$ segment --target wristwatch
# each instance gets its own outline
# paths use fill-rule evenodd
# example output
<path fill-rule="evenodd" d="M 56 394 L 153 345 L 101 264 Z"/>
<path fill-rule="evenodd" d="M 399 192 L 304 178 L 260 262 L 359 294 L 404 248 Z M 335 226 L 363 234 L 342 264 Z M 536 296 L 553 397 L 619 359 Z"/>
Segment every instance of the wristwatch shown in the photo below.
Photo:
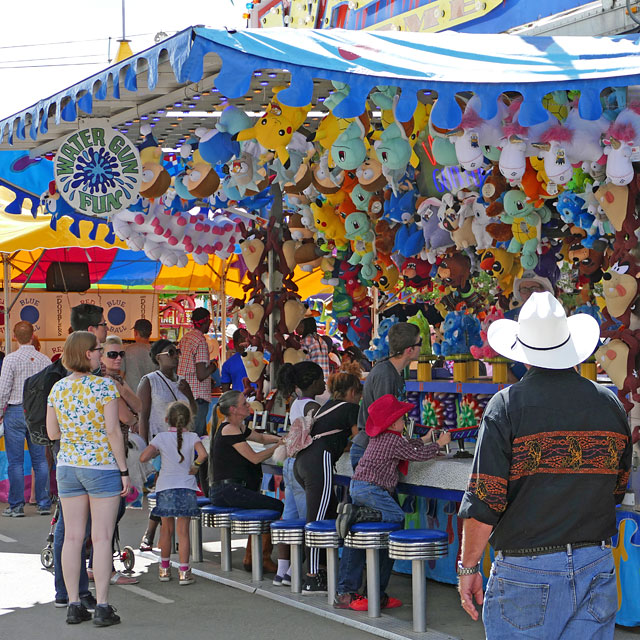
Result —
<path fill-rule="evenodd" d="M 475 566 L 471 567 L 467 567 L 463 566 L 462 561 L 457 562 L 456 570 L 457 576 L 472 575 L 478 573 L 480 569 L 480 561 Z"/>

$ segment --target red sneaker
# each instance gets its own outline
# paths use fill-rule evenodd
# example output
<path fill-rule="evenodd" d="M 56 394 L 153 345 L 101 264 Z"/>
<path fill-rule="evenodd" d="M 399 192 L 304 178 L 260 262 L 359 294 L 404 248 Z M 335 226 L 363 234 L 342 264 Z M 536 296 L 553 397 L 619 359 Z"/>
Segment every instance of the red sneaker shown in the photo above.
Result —
<path fill-rule="evenodd" d="M 361 595 L 356 595 L 353 599 L 349 605 L 349 608 L 355 611 L 368 611 L 368 599 Z"/>
<path fill-rule="evenodd" d="M 381 600 L 381 609 L 385 609 L 398 608 L 402 606 L 403 604 L 399 599 L 391 597 L 385 594 Z"/>

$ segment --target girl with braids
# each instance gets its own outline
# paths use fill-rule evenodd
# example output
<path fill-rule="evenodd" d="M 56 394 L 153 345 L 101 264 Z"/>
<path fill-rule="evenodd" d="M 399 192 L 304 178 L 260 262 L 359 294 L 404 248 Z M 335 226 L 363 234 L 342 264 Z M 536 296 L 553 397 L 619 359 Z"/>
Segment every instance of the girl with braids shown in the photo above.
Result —
<path fill-rule="evenodd" d="M 325 389 L 324 375 L 323 370 L 317 363 L 308 360 L 295 364 L 284 364 L 279 370 L 277 376 L 277 388 L 285 400 L 295 397 L 290 406 L 289 413 L 291 423 L 305 415 L 314 414 L 320 409 L 320 403 L 315 399 L 324 393 Z M 295 458 L 287 458 L 283 465 L 283 477 L 285 485 L 285 502 L 283 519 L 306 519 L 307 505 L 304 490 L 296 479 L 293 472 Z M 274 585 L 290 585 L 289 560 L 289 545 L 281 544 L 278 550 L 278 571 L 273 581 Z M 305 589 L 306 583 L 303 587 L 303 593 L 317 593 L 318 590 Z"/>
<path fill-rule="evenodd" d="M 161 469 L 156 483 L 157 503 L 151 514 L 161 517 L 162 522 L 160 538 L 161 560 L 159 568 L 159 581 L 167 581 L 171 580 L 170 558 L 171 540 L 174 530 L 174 518 L 177 518 L 177 534 L 179 549 L 179 585 L 188 585 L 194 582 L 189 565 L 190 544 L 189 533 L 190 518 L 200 514 L 196 498 L 197 485 L 196 476 L 200 467 L 207 458 L 207 453 L 197 434 L 191 431 L 192 415 L 190 408 L 182 402 L 174 402 L 168 408 L 166 416 L 168 431 L 157 434 L 140 456 L 141 462 L 146 462 L 158 455 L 161 455 Z"/>
<path fill-rule="evenodd" d="M 302 516 L 307 522 L 336 518 L 337 501 L 333 488 L 333 473 L 335 465 L 347 446 L 351 436 L 357 434 L 357 421 L 362 388 L 360 377 L 361 370 L 358 365 L 351 363 L 329 377 L 328 385 L 331 396 L 330 400 L 319 410 L 310 435 L 314 438 L 312 444 L 298 453 L 295 459 L 294 472 L 295 477 L 304 490 L 306 498 L 306 513 Z M 319 549 L 308 549 L 308 572 L 304 582 L 303 591 L 310 593 L 326 591 L 323 581 L 323 574 L 319 569 Z"/>

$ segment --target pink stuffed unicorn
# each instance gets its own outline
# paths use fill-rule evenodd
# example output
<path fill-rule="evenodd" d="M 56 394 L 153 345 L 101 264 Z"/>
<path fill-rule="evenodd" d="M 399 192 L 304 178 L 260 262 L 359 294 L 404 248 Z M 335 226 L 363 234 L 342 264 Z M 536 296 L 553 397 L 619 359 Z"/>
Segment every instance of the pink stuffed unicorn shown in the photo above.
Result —
<path fill-rule="evenodd" d="M 634 103 L 620 112 L 607 131 L 604 141 L 605 146 L 604 151 L 606 155 L 606 175 L 609 181 L 615 185 L 622 186 L 629 184 L 633 180 L 634 172 L 632 162 L 636 160 L 635 155 L 639 152 L 635 149 L 640 143 L 640 104 Z"/>

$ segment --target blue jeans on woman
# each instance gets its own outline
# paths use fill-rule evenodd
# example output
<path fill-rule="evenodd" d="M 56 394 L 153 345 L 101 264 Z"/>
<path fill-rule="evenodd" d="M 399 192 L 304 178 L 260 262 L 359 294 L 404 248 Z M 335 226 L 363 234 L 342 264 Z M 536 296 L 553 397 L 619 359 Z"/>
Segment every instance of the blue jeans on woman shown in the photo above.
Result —
<path fill-rule="evenodd" d="M 497 551 L 486 590 L 482 614 L 487 640 L 530 638 L 572 640 L 582 638 L 592 640 L 608 640 L 614 637 L 615 615 L 618 608 L 615 568 L 611 547 L 593 546 L 536 556 L 504 556 Z"/>
<path fill-rule="evenodd" d="M 9 504 L 11 508 L 24 505 L 24 444 L 26 439 L 33 469 L 35 478 L 35 496 L 38 506 L 47 509 L 51 507 L 51 501 L 49 493 L 49 467 L 46 457 L 45 447 L 32 442 L 25 422 L 23 409 L 21 405 L 8 405 L 4 414 L 5 440 L 5 445 L 8 464 L 9 490 Z"/>

